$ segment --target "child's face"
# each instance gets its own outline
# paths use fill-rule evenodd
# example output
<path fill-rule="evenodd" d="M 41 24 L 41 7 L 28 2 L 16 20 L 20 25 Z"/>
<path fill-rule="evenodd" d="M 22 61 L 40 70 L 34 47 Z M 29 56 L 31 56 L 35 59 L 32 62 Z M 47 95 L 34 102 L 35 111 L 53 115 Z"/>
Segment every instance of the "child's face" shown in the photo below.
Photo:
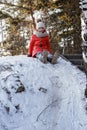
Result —
<path fill-rule="evenodd" d="M 42 27 L 41 27 L 37 30 L 40 32 L 44 32 L 46 30 Z"/>

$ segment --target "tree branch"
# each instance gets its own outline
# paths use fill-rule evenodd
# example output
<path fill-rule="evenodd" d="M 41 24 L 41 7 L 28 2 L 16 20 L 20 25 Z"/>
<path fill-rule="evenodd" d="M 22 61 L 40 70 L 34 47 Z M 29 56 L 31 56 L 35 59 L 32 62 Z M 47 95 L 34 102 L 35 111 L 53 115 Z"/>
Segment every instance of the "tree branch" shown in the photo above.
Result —
<path fill-rule="evenodd" d="M 36 27 L 35 24 L 35 20 L 33 16 L 32 1 L 31 0 L 29 1 L 30 5 L 30 8 L 17 5 L 11 3 L 5 2 L 1 2 L 0 0 L 0 4 L 5 4 L 3 5 L 11 6 L 22 9 L 29 11 L 30 11 L 30 13 L 32 18 L 34 29 Z M 10 17 L 11 17 L 11 16 L 10 15 Z"/>
<path fill-rule="evenodd" d="M 27 7 L 19 6 L 11 3 L 5 2 L 1 2 L 0 0 L 0 4 L 3 4 L 8 6 L 12 6 L 18 8 L 25 9 L 30 11 L 31 10 Z"/>

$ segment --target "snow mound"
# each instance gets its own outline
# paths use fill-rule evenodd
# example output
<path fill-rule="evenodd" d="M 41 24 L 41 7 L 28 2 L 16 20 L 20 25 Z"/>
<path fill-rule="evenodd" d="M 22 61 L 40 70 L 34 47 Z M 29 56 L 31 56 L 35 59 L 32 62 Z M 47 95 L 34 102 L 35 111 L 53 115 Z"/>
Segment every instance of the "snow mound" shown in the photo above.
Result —
<path fill-rule="evenodd" d="M 87 117 L 85 109 L 85 105 L 84 91 L 86 84 L 86 77 L 84 73 L 83 73 L 69 62 L 67 62 L 60 57 L 57 64 L 53 65 L 49 63 L 45 64 L 44 64 L 37 59 L 35 58 L 30 58 L 23 55 L 19 55 L 21 56 L 9 56 L 0 58 L 0 130 L 87 130 Z"/>

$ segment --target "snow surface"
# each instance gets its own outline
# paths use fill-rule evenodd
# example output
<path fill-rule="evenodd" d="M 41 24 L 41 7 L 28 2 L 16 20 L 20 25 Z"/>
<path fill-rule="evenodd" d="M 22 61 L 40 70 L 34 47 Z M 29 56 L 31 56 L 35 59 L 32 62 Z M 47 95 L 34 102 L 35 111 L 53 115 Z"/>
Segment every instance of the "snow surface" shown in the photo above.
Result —
<path fill-rule="evenodd" d="M 0 130 L 87 130 L 87 118 L 86 103 L 86 99 L 84 95 L 84 93 L 86 85 L 86 75 L 75 66 L 73 66 L 70 62 L 66 61 L 60 57 L 58 60 L 57 64 L 53 65 L 49 63 L 45 64 L 44 64 L 37 59 L 35 58 L 28 57 L 24 55 L 19 55 L 21 56 L 13 56 L 1 57 L 0 60 Z M 25 90 L 21 92 L 17 92 L 18 88 L 21 86 L 25 88 Z"/>

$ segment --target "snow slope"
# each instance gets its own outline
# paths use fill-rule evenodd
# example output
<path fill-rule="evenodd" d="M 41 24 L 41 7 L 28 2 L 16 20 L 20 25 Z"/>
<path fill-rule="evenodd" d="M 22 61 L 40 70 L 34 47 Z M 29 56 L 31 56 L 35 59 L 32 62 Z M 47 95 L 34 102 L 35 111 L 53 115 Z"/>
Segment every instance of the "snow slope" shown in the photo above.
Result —
<path fill-rule="evenodd" d="M 33 58 L 30 58 L 24 55 L 19 55 L 21 56 L 9 56 L 0 58 L 0 130 L 87 130 L 87 113 L 85 109 L 86 105 L 86 100 L 84 96 L 84 92 L 86 85 L 86 78 L 85 74 L 78 69 L 69 62 L 66 61 L 60 57 L 57 64 L 55 65 L 49 64 L 51 63 L 44 64 L 37 59 Z M 19 87 L 23 89 L 20 91 Z"/>

